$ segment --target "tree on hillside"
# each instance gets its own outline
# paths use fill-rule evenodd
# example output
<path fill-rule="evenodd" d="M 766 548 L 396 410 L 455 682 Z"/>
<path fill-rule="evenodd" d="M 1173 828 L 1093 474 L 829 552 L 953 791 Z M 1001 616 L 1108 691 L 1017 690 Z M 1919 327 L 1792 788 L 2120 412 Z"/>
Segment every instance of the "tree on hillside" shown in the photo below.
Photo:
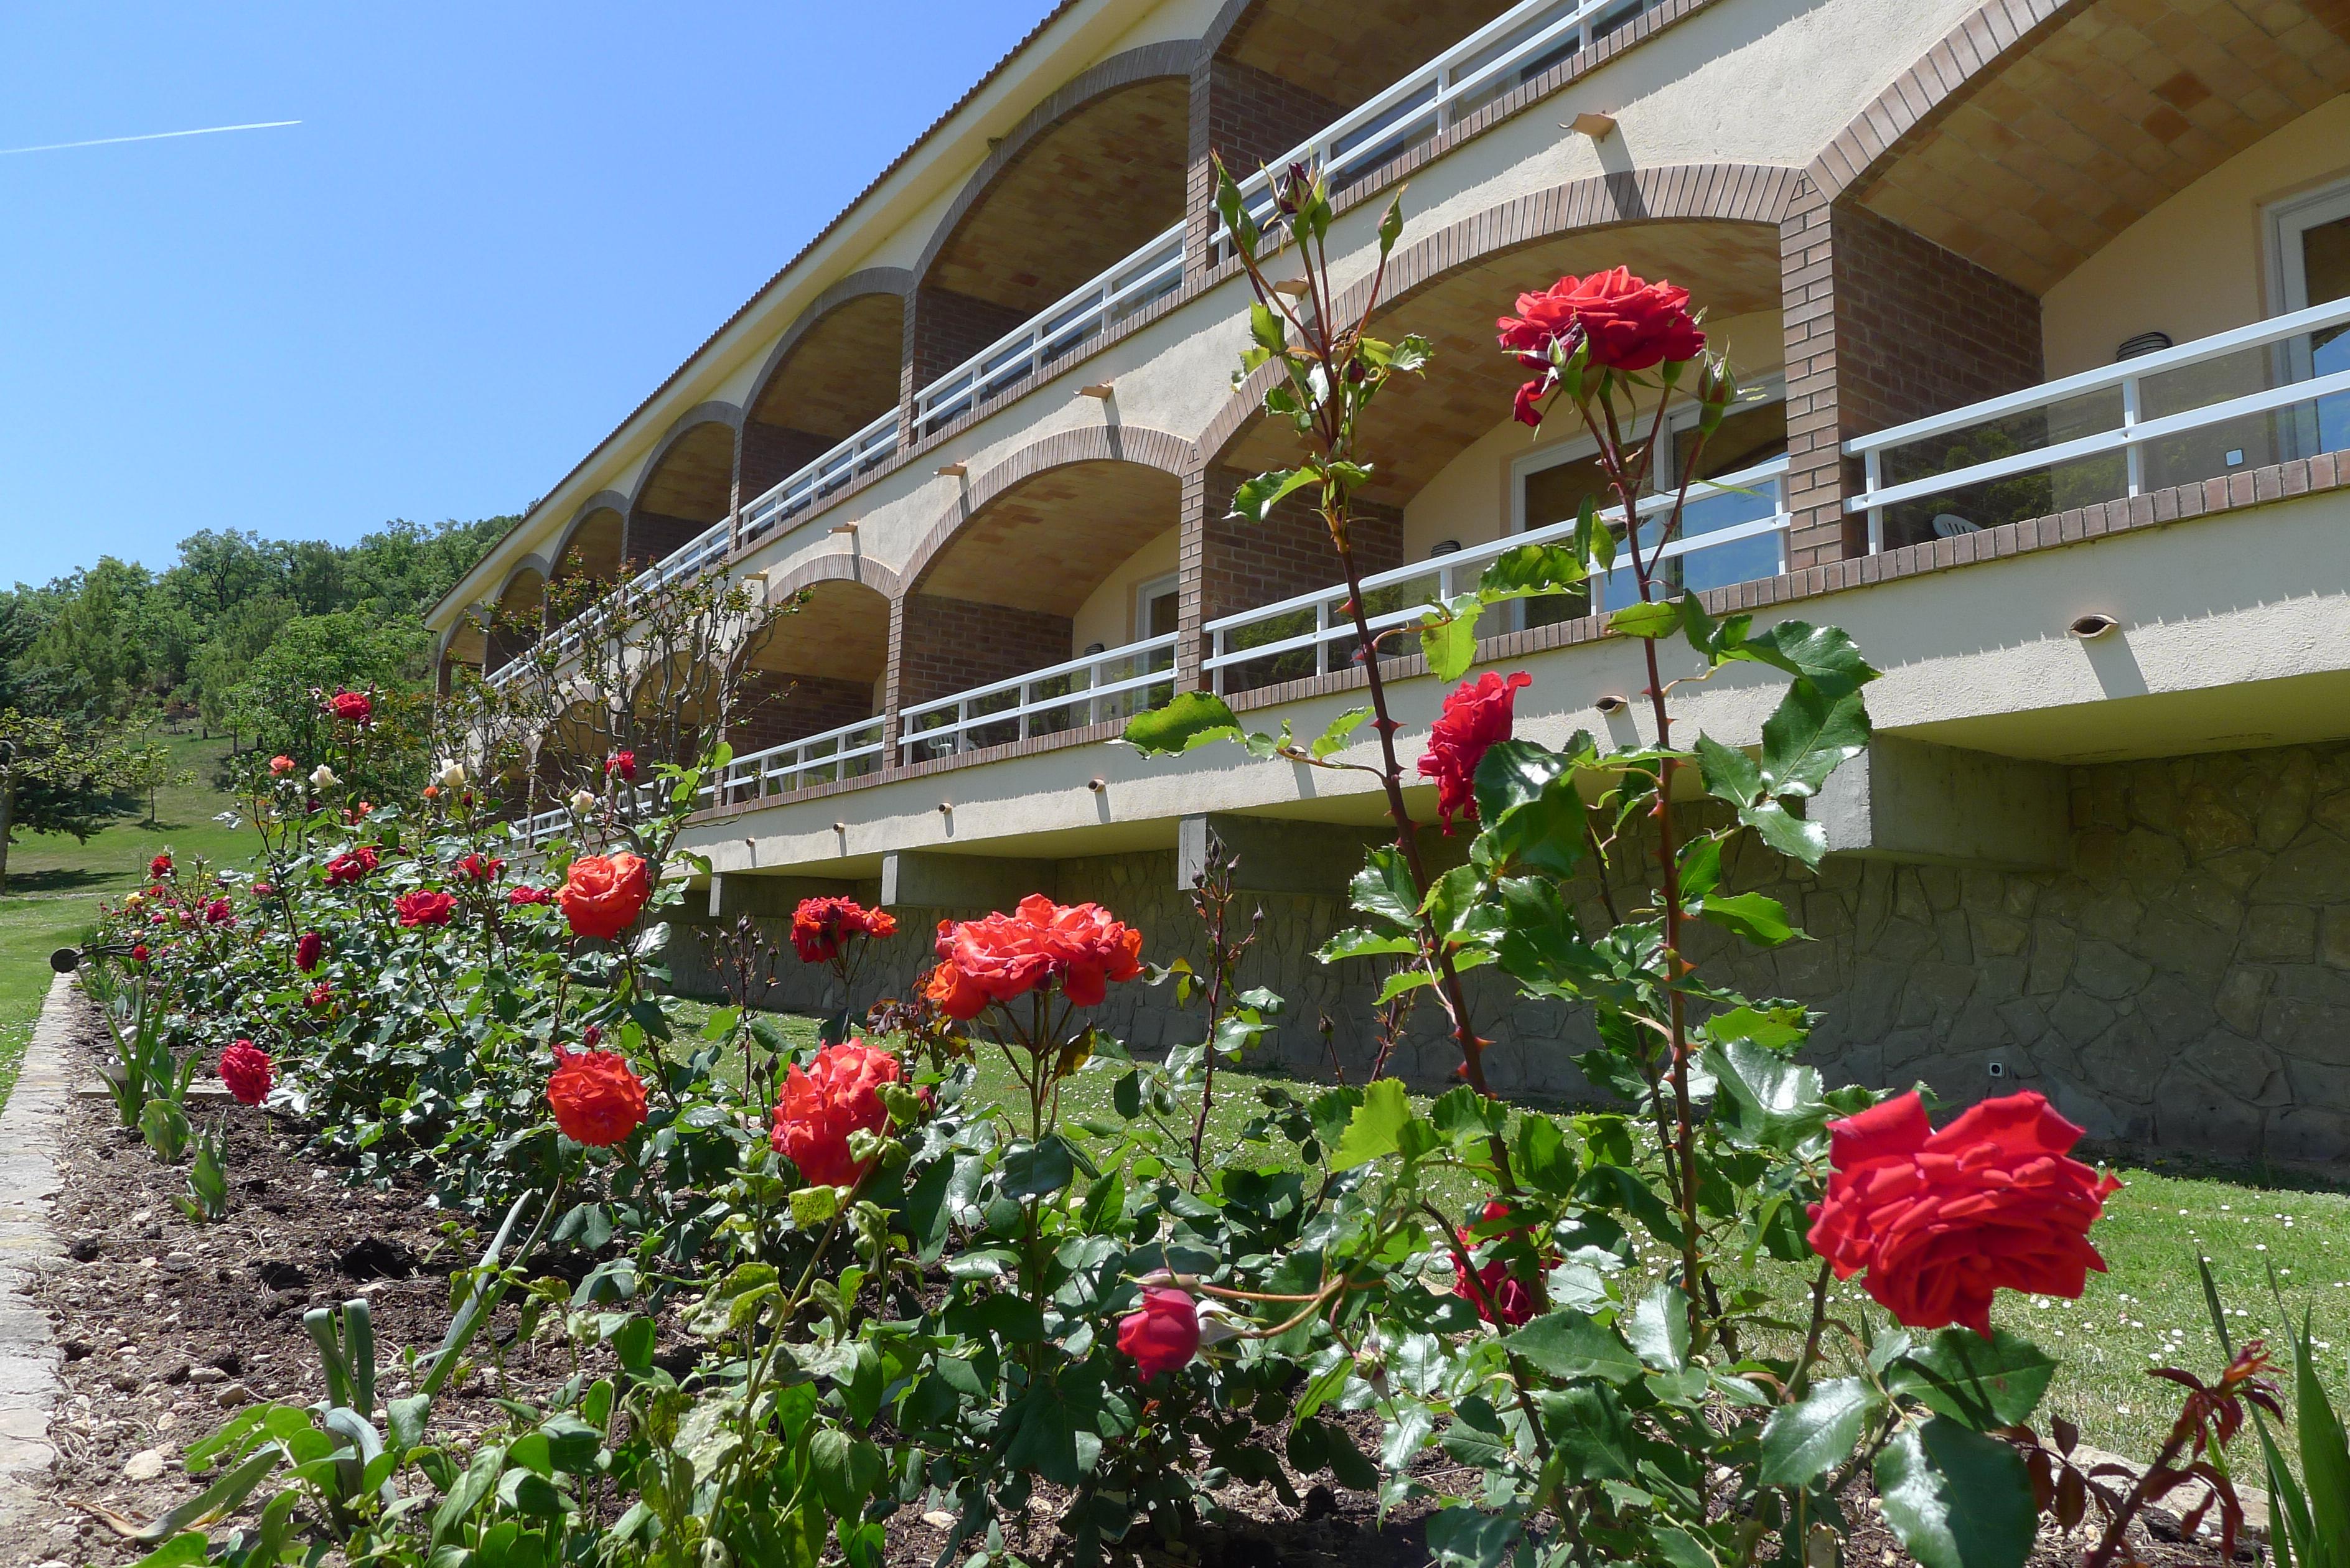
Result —
<path fill-rule="evenodd" d="M 357 611 L 290 618 L 255 656 L 231 694 L 226 719 L 232 726 L 253 736 L 255 754 L 286 753 L 307 764 L 334 755 L 339 732 L 324 711 L 323 700 L 340 689 L 369 692 L 376 698 L 376 726 L 404 729 L 425 724 L 430 703 L 427 660 L 432 636 L 417 622 L 374 625 Z M 383 796 L 421 789 L 424 778 L 400 776 L 346 778 L 356 789 Z M 386 747 L 385 755 L 403 755 L 413 748 Z"/>
<path fill-rule="evenodd" d="M 114 817 L 136 808 L 135 788 L 143 784 L 149 774 L 119 744 L 63 719 L 23 713 L 14 709 L 0 711 L 0 890 L 5 890 L 9 842 L 17 830 L 70 834 L 84 842 Z"/>

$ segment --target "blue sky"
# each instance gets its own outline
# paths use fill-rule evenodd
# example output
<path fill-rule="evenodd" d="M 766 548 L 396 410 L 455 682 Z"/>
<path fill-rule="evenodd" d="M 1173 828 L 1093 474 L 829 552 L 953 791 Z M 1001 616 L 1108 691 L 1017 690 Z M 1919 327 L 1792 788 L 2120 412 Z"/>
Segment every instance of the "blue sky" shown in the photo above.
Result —
<path fill-rule="evenodd" d="M 651 5 L 144 5 L 15 0 L 0 9 L 0 149 L 254 121 L 299 119 L 290 128 L 0 157 L 0 583 L 45 580 L 109 554 L 164 566 L 183 535 L 209 525 L 345 542 L 394 516 L 427 521 L 518 510 L 556 481 L 1041 16 L 1049 0 Z"/>

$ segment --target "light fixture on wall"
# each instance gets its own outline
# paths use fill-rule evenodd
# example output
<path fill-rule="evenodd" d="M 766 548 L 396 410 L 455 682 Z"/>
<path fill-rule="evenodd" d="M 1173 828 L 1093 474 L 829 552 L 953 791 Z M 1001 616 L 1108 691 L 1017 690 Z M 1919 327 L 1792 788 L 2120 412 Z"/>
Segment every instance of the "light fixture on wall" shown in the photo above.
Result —
<path fill-rule="evenodd" d="M 847 827 L 846 822 L 837 822 L 831 826 L 836 835 L 845 835 Z"/>
<path fill-rule="evenodd" d="M 936 809 L 942 815 L 951 815 L 954 808 L 952 803 L 948 801 L 941 801 Z"/>
<path fill-rule="evenodd" d="M 1304 297 L 1309 291 L 1310 286 L 1307 279 L 1302 276 L 1275 281 L 1270 286 L 1273 292 L 1292 298 Z"/>
<path fill-rule="evenodd" d="M 2119 624 L 2116 618 L 2103 612 L 2088 612 L 2078 617 L 2069 623 L 2067 629 L 2069 635 L 2085 641 L 2100 638 L 2116 629 Z"/>
<path fill-rule="evenodd" d="M 1114 389 L 1110 382 L 1101 382 L 1083 386 L 1078 389 L 1076 395 L 1079 397 L 1095 399 L 1098 400 L 1107 400 L 1112 397 Z"/>
<path fill-rule="evenodd" d="M 1605 715 L 1611 715 L 1627 711 L 1629 705 L 1627 698 L 1619 694 L 1609 693 L 1599 696 L 1594 705 L 1597 711 Z"/>
<path fill-rule="evenodd" d="M 961 479 L 966 477 L 968 472 L 967 465 L 961 462 L 953 462 L 939 467 L 934 471 L 937 476 Z"/>
<path fill-rule="evenodd" d="M 1585 111 L 1575 115 L 1564 128 L 1586 136 L 1596 141 L 1605 139 L 1617 129 L 1617 121 L 1612 116 L 1599 111 Z"/>
<path fill-rule="evenodd" d="M 1087 787 L 1090 791 L 1097 794 L 1106 792 L 1107 786 L 1106 779 L 1097 776 L 1088 781 Z"/>
<path fill-rule="evenodd" d="M 2173 347 L 2173 340 L 2168 334 L 2159 330 L 2149 330 L 2124 339 L 2116 348 L 2114 359 L 2117 362 L 2163 351 Z"/>
<path fill-rule="evenodd" d="M 1463 546 L 1458 539 L 1444 539 L 1432 545 L 1429 553 L 1431 559 L 1441 557 L 1459 552 Z"/>
<path fill-rule="evenodd" d="M 858 524 L 851 521 L 834 524 L 828 531 L 832 535 L 855 535 L 858 531 Z"/>

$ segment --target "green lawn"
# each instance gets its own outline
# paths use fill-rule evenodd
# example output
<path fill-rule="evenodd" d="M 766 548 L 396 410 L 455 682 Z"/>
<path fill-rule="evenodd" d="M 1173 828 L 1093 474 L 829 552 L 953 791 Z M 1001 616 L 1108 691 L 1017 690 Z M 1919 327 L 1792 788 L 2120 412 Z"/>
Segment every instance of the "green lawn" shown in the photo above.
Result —
<path fill-rule="evenodd" d="M 180 766 L 195 772 L 195 782 L 158 791 L 153 827 L 140 816 L 118 822 L 82 844 L 66 836 L 22 834 L 9 850 L 7 887 L 0 896 L 0 1103 L 4 1105 L 52 974 L 47 957 L 55 949 L 79 942 L 100 898 L 113 898 L 140 885 L 152 855 L 167 847 L 183 858 L 202 855 L 218 863 L 242 863 L 255 849 L 251 832 L 213 820 L 235 803 L 210 787 L 214 767 L 229 748 L 225 739 L 203 740 L 191 728 L 183 733 L 160 731 Z"/>

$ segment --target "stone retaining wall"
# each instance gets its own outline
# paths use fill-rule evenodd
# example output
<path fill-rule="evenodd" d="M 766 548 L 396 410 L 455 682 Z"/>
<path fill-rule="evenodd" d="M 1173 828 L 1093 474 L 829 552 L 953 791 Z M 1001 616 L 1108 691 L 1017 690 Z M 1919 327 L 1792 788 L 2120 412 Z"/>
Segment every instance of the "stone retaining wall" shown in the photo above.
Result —
<path fill-rule="evenodd" d="M 2065 874 L 2026 874 L 1833 858 L 1815 877 L 1748 846 L 1732 860 L 1728 882 L 1777 896 L 1814 940 L 1770 952 L 1693 943 L 1694 957 L 1731 959 L 1730 976 L 1752 995 L 1793 997 L 1821 1012 L 1810 1054 L 1831 1077 L 1881 1085 L 1925 1080 L 1955 1104 L 2022 1085 L 2040 1088 L 2095 1137 L 2291 1161 L 2350 1161 L 2350 747 L 2330 744 L 2088 766 L 2070 770 L 2074 865 Z M 1318 965 L 1312 951 L 1347 919 L 1336 898 L 1263 896 L 1263 930 L 1243 977 L 1288 999 L 1277 1056 L 1295 1072 L 1327 1075 L 1332 1050 L 1357 1078 L 1372 1054 L 1370 964 Z M 1494 1039 L 1489 1075 L 1502 1091 L 1573 1100 L 1590 1092 L 1569 1060 L 1592 1043 L 1587 1023 L 1563 1003 L 1520 1001 L 1488 971 L 1469 976 L 1478 1028 Z M 1061 862 L 1056 897 L 1097 899 L 1145 931 L 1148 959 L 1199 958 L 1197 926 L 1166 852 Z M 1198 1035 L 1199 1018 L 1174 1012 L 1169 992 L 1115 987 L 1103 1023 L 1139 1051 Z M 1392 1066 L 1417 1085 L 1441 1085 L 1457 1061 L 1432 1002 L 1417 1009 Z M 931 915 L 908 914 L 905 930 L 868 970 L 858 1002 L 901 991 L 930 961 Z M 812 1009 L 839 1004 L 822 971 L 802 968 L 785 945 L 775 1004 Z M 681 990 L 718 989 L 695 941 L 681 941 L 672 960 Z"/>

